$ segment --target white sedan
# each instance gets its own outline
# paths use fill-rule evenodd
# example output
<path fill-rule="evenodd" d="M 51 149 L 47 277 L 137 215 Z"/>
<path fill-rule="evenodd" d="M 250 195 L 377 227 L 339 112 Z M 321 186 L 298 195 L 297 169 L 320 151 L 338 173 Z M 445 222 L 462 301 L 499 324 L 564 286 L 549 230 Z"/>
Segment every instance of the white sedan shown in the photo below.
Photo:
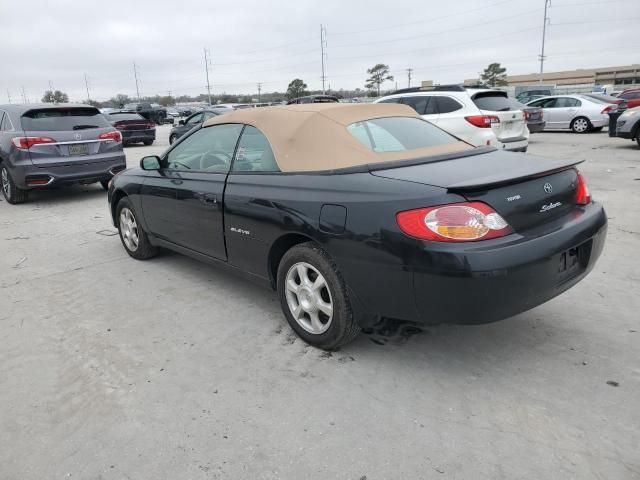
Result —
<path fill-rule="evenodd" d="M 544 129 L 549 130 L 569 129 L 576 133 L 586 133 L 592 131 L 599 131 L 609 123 L 608 112 L 615 108 L 615 105 L 590 97 L 579 95 L 560 95 L 556 96 L 548 96 L 537 99 L 527 103 L 527 106 L 543 108 L 543 115 L 546 123 Z"/>

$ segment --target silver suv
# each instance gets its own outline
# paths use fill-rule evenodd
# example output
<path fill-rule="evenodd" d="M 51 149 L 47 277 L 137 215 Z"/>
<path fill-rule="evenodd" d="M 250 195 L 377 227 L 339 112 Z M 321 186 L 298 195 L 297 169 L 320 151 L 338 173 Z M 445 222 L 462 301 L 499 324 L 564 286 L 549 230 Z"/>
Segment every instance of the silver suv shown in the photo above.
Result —
<path fill-rule="evenodd" d="M 122 146 L 122 137 L 98 110 L 90 105 L 72 104 L 26 104 L 22 105 L 0 105 L 0 185 L 5 199 L 13 205 L 27 201 L 28 190 L 79 183 L 86 184 L 100 182 L 106 191 L 110 179 L 127 165 Z"/>

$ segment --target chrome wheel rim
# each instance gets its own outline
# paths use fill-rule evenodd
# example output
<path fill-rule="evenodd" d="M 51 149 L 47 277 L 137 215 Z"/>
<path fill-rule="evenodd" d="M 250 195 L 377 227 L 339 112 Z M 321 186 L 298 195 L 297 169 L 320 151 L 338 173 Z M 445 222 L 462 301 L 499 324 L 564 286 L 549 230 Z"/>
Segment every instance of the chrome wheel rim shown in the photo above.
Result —
<path fill-rule="evenodd" d="M 1 172 L 1 176 L 2 188 L 4 193 L 7 198 L 11 196 L 11 186 L 8 172 L 6 168 L 2 168 Z"/>
<path fill-rule="evenodd" d="M 574 130 L 581 133 L 587 130 L 588 126 L 588 124 L 586 120 L 582 119 L 579 119 L 574 122 Z"/>
<path fill-rule="evenodd" d="M 119 223 L 121 235 L 127 249 L 131 251 L 136 251 L 139 244 L 139 235 L 137 223 L 131 210 L 125 207 L 120 211 L 120 221 Z"/>
<path fill-rule="evenodd" d="M 307 332 L 318 335 L 327 331 L 331 324 L 333 316 L 333 301 L 326 280 L 316 268 L 305 262 L 295 263 L 288 271 L 285 280 L 285 292 L 288 308 L 295 321 Z"/>

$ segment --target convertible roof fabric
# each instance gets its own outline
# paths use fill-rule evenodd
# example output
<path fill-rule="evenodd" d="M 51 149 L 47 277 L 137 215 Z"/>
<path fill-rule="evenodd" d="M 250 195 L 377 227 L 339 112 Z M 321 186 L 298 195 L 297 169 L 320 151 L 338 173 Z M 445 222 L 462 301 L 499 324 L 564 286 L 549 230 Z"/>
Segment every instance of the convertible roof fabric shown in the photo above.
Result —
<path fill-rule="evenodd" d="M 389 117 L 421 117 L 409 106 L 397 104 L 366 104 L 362 105 L 331 103 L 320 103 L 243 109 L 217 116 L 204 122 L 203 127 L 221 124 L 238 123 L 251 125 L 262 131 L 268 139 L 281 172 L 297 172 L 324 171 L 384 162 L 416 158 L 465 150 L 474 148 L 463 142 L 459 142 L 418 149 L 395 152 L 377 153 L 367 148 L 348 132 L 346 127 L 353 123 L 371 119 Z"/>

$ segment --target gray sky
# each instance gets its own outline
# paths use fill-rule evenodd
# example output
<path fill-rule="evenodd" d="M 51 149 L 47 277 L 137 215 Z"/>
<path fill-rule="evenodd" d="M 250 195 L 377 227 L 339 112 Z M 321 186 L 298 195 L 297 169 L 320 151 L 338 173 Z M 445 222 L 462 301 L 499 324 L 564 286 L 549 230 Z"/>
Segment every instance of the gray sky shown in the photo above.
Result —
<path fill-rule="evenodd" d="M 100 2 L 89 0 L 42 1 L 34 0 L 0 0 L 0 66 L 0 103 L 7 101 L 7 88 L 14 102 L 20 101 L 23 85 L 30 101 L 39 100 L 49 84 L 68 93 L 72 100 L 86 99 L 83 75 L 87 74 L 92 99 L 104 100 L 118 93 L 135 95 L 133 61 L 139 66 L 141 95 L 166 94 L 196 94 L 205 92 L 203 46 L 210 50 L 213 64 L 211 68 L 212 93 L 256 92 L 256 82 L 263 82 L 263 92 L 284 91 L 292 78 L 301 77 L 312 89 L 321 87 L 319 24 L 327 26 L 326 75 L 332 89 L 363 87 L 367 68 L 379 62 L 388 64 L 400 87 L 407 85 L 406 67 L 414 68 L 414 84 L 427 78 L 440 83 L 452 83 L 475 77 L 489 62 L 500 61 L 510 74 L 538 72 L 544 0 L 462 0 L 446 2 L 429 0 L 364 1 L 220 0 L 148 0 Z M 640 39 L 635 35 L 640 17 L 637 0 L 552 0 L 551 24 L 548 28 L 545 71 L 612 66 L 640 63 Z"/>

